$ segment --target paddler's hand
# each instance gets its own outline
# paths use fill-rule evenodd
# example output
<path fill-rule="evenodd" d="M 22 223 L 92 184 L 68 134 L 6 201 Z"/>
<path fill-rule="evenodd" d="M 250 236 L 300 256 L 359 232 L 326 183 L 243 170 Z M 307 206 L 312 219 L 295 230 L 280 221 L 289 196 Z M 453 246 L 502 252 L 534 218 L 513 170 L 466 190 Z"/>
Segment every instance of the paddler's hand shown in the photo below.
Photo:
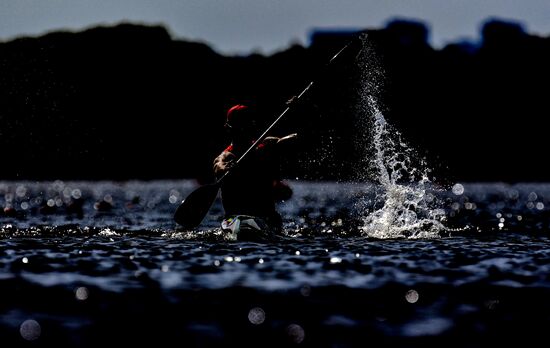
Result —
<path fill-rule="evenodd" d="M 231 169 L 235 166 L 236 160 L 236 156 L 232 153 L 228 153 L 228 155 L 223 162 L 223 168 L 224 172 L 225 172 Z"/>
<path fill-rule="evenodd" d="M 214 171 L 215 175 L 219 177 L 232 168 L 233 168 L 236 162 L 236 156 L 232 153 L 228 151 L 224 151 L 223 153 L 214 160 Z"/>
<path fill-rule="evenodd" d="M 237 161 L 232 160 L 232 161 L 226 163 L 225 167 L 225 171 L 231 170 L 235 166 L 236 162 Z"/>
<path fill-rule="evenodd" d="M 288 106 L 291 106 L 297 99 L 297 97 L 296 96 L 292 96 L 291 98 L 287 100 L 285 104 Z"/>

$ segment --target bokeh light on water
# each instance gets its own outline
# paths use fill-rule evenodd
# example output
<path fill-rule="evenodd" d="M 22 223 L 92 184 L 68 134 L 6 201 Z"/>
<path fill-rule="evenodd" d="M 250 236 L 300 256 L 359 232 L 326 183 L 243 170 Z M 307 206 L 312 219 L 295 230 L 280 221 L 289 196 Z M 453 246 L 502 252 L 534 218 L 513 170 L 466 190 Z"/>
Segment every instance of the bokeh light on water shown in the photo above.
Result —
<path fill-rule="evenodd" d="M 265 313 L 263 309 L 259 307 L 255 307 L 250 310 L 248 314 L 248 319 L 251 323 L 255 325 L 259 325 L 263 323 L 265 320 Z"/>
<path fill-rule="evenodd" d="M 288 338 L 292 343 L 299 344 L 303 342 L 305 338 L 305 332 L 303 328 L 300 325 L 296 324 L 290 324 L 286 329 L 286 333 L 288 337 Z"/>
<path fill-rule="evenodd" d="M 20 326 L 19 331 L 22 338 L 29 341 L 33 341 L 39 338 L 41 334 L 42 330 L 40 325 L 36 320 L 32 319 L 28 319 L 23 322 Z"/>
<path fill-rule="evenodd" d="M 458 183 L 457 183 L 452 187 L 452 191 L 455 195 L 459 196 L 463 194 L 464 194 L 464 186 L 462 184 Z"/>
<path fill-rule="evenodd" d="M 83 301 L 88 299 L 89 295 L 89 290 L 85 287 L 78 287 L 75 291 L 75 298 L 80 301 Z"/>
<path fill-rule="evenodd" d="M 406 292 L 408 293 L 405 294 L 405 298 L 407 302 L 412 303 L 416 303 L 419 299 L 419 295 L 417 291 L 412 289 Z"/>

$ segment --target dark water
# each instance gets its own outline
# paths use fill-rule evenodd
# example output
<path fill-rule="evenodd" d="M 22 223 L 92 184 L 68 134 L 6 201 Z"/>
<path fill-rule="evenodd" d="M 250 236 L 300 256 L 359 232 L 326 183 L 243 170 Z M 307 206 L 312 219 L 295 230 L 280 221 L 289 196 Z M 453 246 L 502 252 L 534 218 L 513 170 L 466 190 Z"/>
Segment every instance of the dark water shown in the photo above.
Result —
<path fill-rule="evenodd" d="M 190 346 L 262 346 L 361 347 L 375 345 L 410 347 L 433 346 L 483 347 L 514 342 L 530 345 L 540 339 L 546 340 L 546 329 L 550 322 L 550 249 L 549 230 L 550 184 L 465 184 L 450 190 L 433 190 L 447 216 L 446 229 L 422 238 L 407 232 L 400 238 L 383 239 L 364 236 L 365 203 L 377 206 L 376 187 L 370 185 L 291 182 L 295 197 L 279 206 L 285 220 L 285 235 L 267 243 L 225 241 L 217 227 L 223 214 L 218 202 L 199 231 L 180 231 L 170 218 L 177 204 L 196 186 L 192 181 L 162 182 L 89 183 L 85 182 L 0 182 L 0 200 L 5 209 L 0 221 L 0 338 L 3 346 L 80 346 L 153 344 Z"/>

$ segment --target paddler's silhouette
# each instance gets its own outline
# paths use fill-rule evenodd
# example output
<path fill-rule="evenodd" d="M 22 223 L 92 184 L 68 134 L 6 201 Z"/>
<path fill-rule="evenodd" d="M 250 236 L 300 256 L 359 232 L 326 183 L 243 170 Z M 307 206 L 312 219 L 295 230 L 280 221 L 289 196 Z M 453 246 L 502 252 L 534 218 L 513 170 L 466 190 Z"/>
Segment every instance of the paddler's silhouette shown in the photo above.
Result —
<path fill-rule="evenodd" d="M 225 179 L 221 187 L 222 202 L 226 217 L 238 215 L 247 215 L 261 218 L 272 227 L 281 229 L 282 219 L 276 209 L 277 201 L 290 198 L 292 191 L 289 186 L 280 179 L 280 173 L 279 162 L 281 151 L 291 140 L 296 138 L 296 133 L 280 138 L 270 136 L 261 141 L 245 160 L 241 162 Z M 231 139 L 231 143 L 214 161 L 214 173 L 219 178 L 234 165 L 235 161 L 254 143 L 258 130 L 256 126 L 256 117 L 253 107 L 239 104 L 228 109 L 225 127 Z"/>

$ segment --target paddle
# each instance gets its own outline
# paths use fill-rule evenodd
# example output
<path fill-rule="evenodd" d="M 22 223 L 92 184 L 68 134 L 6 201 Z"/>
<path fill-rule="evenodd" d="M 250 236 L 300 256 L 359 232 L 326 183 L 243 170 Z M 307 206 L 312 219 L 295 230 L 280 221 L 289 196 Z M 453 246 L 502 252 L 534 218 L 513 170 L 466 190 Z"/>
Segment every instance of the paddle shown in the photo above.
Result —
<path fill-rule="evenodd" d="M 220 187 L 225 177 L 233 171 L 246 156 L 262 142 L 270 131 L 285 115 L 290 110 L 291 106 L 306 94 L 314 84 L 316 80 L 313 80 L 301 91 L 275 120 L 239 158 L 230 170 L 226 171 L 223 176 L 218 179 L 215 183 L 202 186 L 197 189 L 187 196 L 185 200 L 179 205 L 174 214 L 174 218 L 175 222 L 187 229 L 193 229 L 200 225 L 216 198 Z M 358 35 L 335 54 L 326 65 L 325 68 L 332 64 L 341 53 L 357 42 L 360 42 Z"/>

